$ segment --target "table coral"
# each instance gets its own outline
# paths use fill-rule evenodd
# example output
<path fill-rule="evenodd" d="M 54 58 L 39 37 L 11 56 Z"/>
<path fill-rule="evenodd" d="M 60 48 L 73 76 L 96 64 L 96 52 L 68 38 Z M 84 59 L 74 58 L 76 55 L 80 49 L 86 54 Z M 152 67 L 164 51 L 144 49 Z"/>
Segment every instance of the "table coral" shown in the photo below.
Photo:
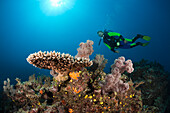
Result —
<path fill-rule="evenodd" d="M 36 53 L 30 54 L 26 60 L 31 64 L 34 64 L 32 65 L 41 69 L 45 69 L 54 70 L 50 72 L 55 78 L 58 81 L 64 81 L 68 78 L 67 73 L 68 75 L 68 72 L 81 67 L 88 67 L 92 65 L 93 64 L 91 60 L 90 62 L 89 55 L 91 55 L 93 51 L 93 46 L 92 48 L 93 42 L 94 41 L 87 40 L 87 43 L 82 43 L 80 44 L 80 48 L 78 50 L 78 54 L 74 57 L 69 54 L 62 53 L 53 51 L 48 52 L 44 51 L 45 52 L 40 51 Z"/>

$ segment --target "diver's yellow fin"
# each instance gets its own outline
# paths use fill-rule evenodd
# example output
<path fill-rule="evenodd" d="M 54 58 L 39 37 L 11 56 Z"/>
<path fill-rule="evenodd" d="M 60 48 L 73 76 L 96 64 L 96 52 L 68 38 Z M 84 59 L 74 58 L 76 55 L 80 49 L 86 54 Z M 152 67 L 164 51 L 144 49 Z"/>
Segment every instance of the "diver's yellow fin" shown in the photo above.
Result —
<path fill-rule="evenodd" d="M 141 38 L 147 41 L 150 41 L 151 39 L 152 38 L 148 36 L 144 36 Z"/>
<path fill-rule="evenodd" d="M 147 43 L 143 43 L 142 46 L 146 46 L 150 43 L 148 41 Z"/>

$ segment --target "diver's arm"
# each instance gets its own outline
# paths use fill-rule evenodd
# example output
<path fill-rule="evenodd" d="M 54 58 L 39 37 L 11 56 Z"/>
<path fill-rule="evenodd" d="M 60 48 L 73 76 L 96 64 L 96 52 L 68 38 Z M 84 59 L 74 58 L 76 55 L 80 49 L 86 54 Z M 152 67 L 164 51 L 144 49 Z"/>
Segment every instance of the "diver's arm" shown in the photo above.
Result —
<path fill-rule="evenodd" d="M 121 34 L 119 38 L 120 39 L 126 44 L 127 42 L 123 37 Z"/>
<path fill-rule="evenodd" d="M 112 51 L 115 53 L 119 53 L 119 51 L 118 51 L 113 48 L 111 48 L 111 52 Z"/>
<path fill-rule="evenodd" d="M 119 38 L 123 40 L 124 42 L 125 40 L 121 34 Z"/>
<path fill-rule="evenodd" d="M 111 48 L 111 52 L 112 50 L 115 54 L 116 50 L 113 48 Z"/>

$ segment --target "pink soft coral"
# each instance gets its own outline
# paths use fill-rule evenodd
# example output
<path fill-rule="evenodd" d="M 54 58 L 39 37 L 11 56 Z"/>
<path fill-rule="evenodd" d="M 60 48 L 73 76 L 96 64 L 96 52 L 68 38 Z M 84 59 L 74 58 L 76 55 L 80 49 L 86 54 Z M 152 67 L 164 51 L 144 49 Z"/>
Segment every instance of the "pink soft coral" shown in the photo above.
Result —
<path fill-rule="evenodd" d="M 89 59 L 89 55 L 91 55 L 92 54 L 94 50 L 93 51 L 93 46 L 91 46 L 95 43 L 93 41 L 89 40 L 88 39 L 86 43 L 83 43 L 83 42 L 78 45 L 80 46 L 77 50 L 78 52 L 76 56 L 75 57 L 75 58 L 79 57 L 83 57 Z"/>
<path fill-rule="evenodd" d="M 115 60 L 114 64 L 111 66 L 112 70 L 111 69 L 111 74 L 106 75 L 105 80 L 105 82 L 101 84 L 102 89 L 101 87 L 102 94 L 105 94 L 111 92 L 119 92 L 123 93 L 129 89 L 129 84 L 127 83 L 125 83 L 121 80 L 120 79 L 122 72 L 123 74 L 125 70 L 126 71 L 129 73 L 133 72 L 134 68 L 133 67 L 132 61 L 130 60 L 125 61 L 125 58 L 123 57 L 119 57 L 119 58 Z"/>

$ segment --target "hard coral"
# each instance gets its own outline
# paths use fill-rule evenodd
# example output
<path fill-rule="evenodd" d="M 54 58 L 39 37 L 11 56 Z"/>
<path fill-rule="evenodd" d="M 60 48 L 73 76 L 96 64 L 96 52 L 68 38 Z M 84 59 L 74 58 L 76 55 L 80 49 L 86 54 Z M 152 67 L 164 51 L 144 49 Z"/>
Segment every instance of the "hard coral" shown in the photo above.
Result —
<path fill-rule="evenodd" d="M 35 53 L 28 56 L 27 61 L 31 64 L 32 64 L 36 67 L 37 67 L 41 69 L 43 68 L 44 69 L 54 70 L 55 72 L 59 74 L 57 78 L 56 79 L 60 81 L 59 77 L 61 77 L 65 74 L 66 74 L 70 71 L 79 67 L 87 67 L 92 65 L 92 61 L 89 60 L 89 59 L 78 57 L 79 58 L 74 58 L 74 57 L 68 54 L 60 54 L 58 51 L 57 53 L 54 51 L 48 52 L 48 50 L 46 54 L 46 51 L 44 52 L 39 51 L 38 53 Z"/>
<path fill-rule="evenodd" d="M 59 81 L 65 81 L 67 78 L 67 74 L 68 72 L 81 67 L 88 67 L 92 65 L 92 61 L 89 60 L 89 55 L 91 55 L 93 51 L 93 46 L 92 48 L 93 42 L 94 41 L 87 40 L 87 43 L 82 43 L 80 44 L 80 48 L 78 50 L 78 54 L 74 57 L 68 54 L 63 54 L 65 53 L 60 54 L 60 52 L 50 51 L 49 53 L 48 51 L 42 52 L 40 51 L 37 53 L 30 54 L 27 59 L 27 60 L 30 64 L 34 64 L 32 65 L 41 69 L 45 69 L 54 70 L 50 73 L 53 75 L 54 75 L 55 79 Z"/>

